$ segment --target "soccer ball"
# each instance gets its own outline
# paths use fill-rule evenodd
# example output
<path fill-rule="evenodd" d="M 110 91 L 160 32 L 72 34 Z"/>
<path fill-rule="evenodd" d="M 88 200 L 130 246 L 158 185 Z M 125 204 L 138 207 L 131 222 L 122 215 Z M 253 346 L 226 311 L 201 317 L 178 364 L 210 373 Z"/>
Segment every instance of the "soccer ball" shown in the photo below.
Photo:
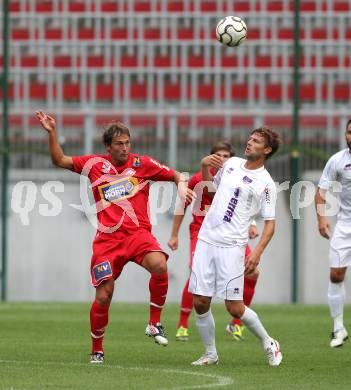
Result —
<path fill-rule="evenodd" d="M 226 16 L 217 23 L 216 30 L 216 36 L 218 41 L 224 45 L 232 47 L 238 46 L 246 39 L 247 33 L 247 27 L 245 23 L 241 18 L 233 16 Z"/>

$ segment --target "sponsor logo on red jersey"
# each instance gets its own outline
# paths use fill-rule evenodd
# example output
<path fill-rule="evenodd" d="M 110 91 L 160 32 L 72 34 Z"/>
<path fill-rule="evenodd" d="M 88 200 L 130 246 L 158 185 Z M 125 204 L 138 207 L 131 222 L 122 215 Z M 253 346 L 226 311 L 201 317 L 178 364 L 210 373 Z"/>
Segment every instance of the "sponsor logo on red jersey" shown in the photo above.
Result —
<path fill-rule="evenodd" d="M 133 177 L 128 177 L 102 185 L 98 187 L 101 199 L 110 202 L 114 202 L 129 198 L 133 196 L 137 193 L 139 185 L 138 179 Z"/>

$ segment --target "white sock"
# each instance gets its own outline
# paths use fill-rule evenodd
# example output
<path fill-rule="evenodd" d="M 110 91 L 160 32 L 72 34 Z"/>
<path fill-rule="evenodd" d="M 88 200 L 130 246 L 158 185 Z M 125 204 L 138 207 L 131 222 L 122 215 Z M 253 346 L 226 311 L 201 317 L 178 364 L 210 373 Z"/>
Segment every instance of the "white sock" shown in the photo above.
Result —
<path fill-rule="evenodd" d="M 334 320 L 334 332 L 343 328 L 343 311 L 344 307 L 345 295 L 344 282 L 338 283 L 333 283 L 329 280 L 328 293 L 328 302 L 331 316 Z"/>
<path fill-rule="evenodd" d="M 211 310 L 203 314 L 199 314 L 195 313 L 196 325 L 200 335 L 202 341 L 205 347 L 206 354 L 217 358 L 217 352 L 215 342 L 215 324 L 213 316 Z"/>
<path fill-rule="evenodd" d="M 248 307 L 245 306 L 245 310 L 244 313 L 240 319 L 259 339 L 261 339 L 262 343 L 264 343 L 269 340 L 270 340 L 270 337 L 265 329 L 262 324 L 258 316 L 253 310 Z"/>

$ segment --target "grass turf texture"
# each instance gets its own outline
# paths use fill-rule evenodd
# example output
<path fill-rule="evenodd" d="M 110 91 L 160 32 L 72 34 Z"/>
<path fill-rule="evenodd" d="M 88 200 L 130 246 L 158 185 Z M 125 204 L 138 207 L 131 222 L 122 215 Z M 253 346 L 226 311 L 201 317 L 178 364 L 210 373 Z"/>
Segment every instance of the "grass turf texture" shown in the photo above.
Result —
<path fill-rule="evenodd" d="M 168 304 L 164 312 L 163 320 L 169 340 L 168 347 L 160 347 L 144 335 L 149 306 L 141 304 L 112 304 L 110 312 L 110 323 L 105 339 L 105 365 L 92 365 L 88 363 L 90 350 L 89 323 L 89 304 L 25 303 L 2 303 L 0 307 L 0 390 L 83 389 L 105 390 L 110 389 L 242 389 L 350 389 L 351 341 L 347 341 L 341 349 L 330 349 L 329 342 L 331 323 L 327 306 L 259 305 L 253 306 L 271 334 L 280 341 L 284 357 L 282 365 L 277 368 L 269 367 L 258 340 L 246 330 L 244 342 L 236 342 L 224 331 L 229 318 L 222 304 L 212 306 L 216 322 L 217 346 L 220 358 L 219 366 L 201 367 L 191 367 L 190 362 L 199 358 L 203 351 L 192 316 L 190 323 L 190 340 L 186 342 L 175 342 L 175 336 L 179 306 Z M 349 305 L 344 312 L 347 322 L 350 311 Z"/>

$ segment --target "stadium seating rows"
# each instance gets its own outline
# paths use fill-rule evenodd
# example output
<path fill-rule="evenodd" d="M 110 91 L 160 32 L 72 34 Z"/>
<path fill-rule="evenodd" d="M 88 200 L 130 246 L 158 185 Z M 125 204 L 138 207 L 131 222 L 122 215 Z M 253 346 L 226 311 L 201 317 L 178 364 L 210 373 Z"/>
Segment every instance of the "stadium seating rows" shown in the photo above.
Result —
<path fill-rule="evenodd" d="M 14 0 L 10 1 L 10 12 L 31 11 L 46 13 L 67 10 L 72 13 L 93 12 L 99 11 L 104 12 L 119 12 L 123 11 L 144 12 L 159 11 L 174 12 L 194 11 L 203 12 L 223 12 L 232 10 L 238 12 L 252 12 L 266 10 L 270 12 L 281 12 L 285 10 L 292 11 L 294 6 L 294 1 L 273 0 L 263 1 L 227 1 L 205 0 L 201 1 L 177 0 L 170 0 L 166 2 L 161 0 L 153 1 L 140 0 L 134 1 L 113 1 L 109 0 L 97 1 L 91 1 L 75 0 L 67 2 L 58 0 L 51 0 L 25 1 Z M 350 10 L 350 5 L 348 1 L 344 0 L 329 1 L 309 0 L 300 0 L 300 10 L 304 12 L 314 12 L 318 10 L 340 12 L 346 12 Z"/>

